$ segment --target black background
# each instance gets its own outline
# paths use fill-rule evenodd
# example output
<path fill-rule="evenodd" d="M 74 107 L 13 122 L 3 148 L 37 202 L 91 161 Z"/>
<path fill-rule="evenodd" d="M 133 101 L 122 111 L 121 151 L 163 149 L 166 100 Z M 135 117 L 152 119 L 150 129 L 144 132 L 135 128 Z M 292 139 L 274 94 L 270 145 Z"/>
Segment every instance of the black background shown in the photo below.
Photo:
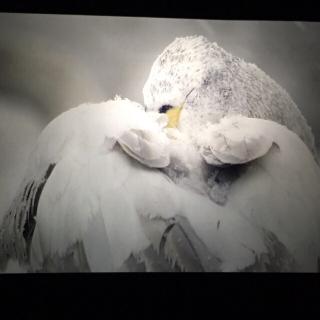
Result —
<path fill-rule="evenodd" d="M 267 1 L 245 0 L 233 0 L 189 1 L 152 0 L 134 1 L 127 2 L 112 0 L 105 1 L 92 0 L 86 1 L 82 0 L 64 1 L 59 0 L 53 1 L 17 0 L 7 1 L 0 2 L 0 11 L 9 12 L 44 13 L 75 14 L 129 16 L 187 18 L 217 19 L 256 20 L 289 20 L 312 21 L 319 21 L 319 12 L 317 9 L 317 1 L 306 0 L 297 2 L 291 1 L 281 1 L 271 0 Z"/>

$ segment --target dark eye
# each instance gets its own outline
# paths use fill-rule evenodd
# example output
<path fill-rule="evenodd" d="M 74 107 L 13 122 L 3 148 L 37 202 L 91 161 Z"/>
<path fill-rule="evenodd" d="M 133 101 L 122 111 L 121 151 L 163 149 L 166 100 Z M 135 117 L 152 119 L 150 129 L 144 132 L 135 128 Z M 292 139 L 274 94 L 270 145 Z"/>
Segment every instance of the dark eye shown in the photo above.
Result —
<path fill-rule="evenodd" d="M 164 105 L 159 108 L 159 113 L 165 113 L 170 109 L 174 107 L 170 105 L 169 105 Z"/>

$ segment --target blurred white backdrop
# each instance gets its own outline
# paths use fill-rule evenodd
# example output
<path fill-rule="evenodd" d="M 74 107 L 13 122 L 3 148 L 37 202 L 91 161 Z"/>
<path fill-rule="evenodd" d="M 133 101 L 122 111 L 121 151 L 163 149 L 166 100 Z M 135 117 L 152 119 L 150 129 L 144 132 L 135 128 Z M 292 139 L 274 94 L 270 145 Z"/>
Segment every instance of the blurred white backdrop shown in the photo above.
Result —
<path fill-rule="evenodd" d="M 7 209 L 22 178 L 25 165 L 37 137 L 46 124 L 60 113 L 83 102 L 97 102 L 111 98 L 118 94 L 143 103 L 142 89 L 154 60 L 175 37 L 191 35 L 203 35 L 216 42 L 226 50 L 248 61 L 256 64 L 286 89 L 295 101 L 313 129 L 318 146 L 320 138 L 319 106 L 320 96 L 320 23 L 288 22 L 193 20 L 181 19 L 143 18 L 54 15 L 0 13 L 0 216 Z"/>

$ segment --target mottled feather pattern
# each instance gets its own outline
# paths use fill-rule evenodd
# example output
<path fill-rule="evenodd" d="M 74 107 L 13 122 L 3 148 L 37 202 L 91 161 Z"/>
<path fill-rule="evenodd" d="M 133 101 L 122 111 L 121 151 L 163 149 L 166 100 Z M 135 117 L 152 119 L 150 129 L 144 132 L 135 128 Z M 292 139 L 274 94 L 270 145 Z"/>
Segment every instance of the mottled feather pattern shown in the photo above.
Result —
<path fill-rule="evenodd" d="M 143 90 L 145 102 L 149 110 L 158 110 L 164 104 L 178 105 L 182 102 L 189 91 L 194 88 L 195 92 L 186 104 L 185 109 L 191 113 L 193 119 L 197 118 L 197 110 L 201 107 L 202 119 L 196 119 L 200 128 L 206 121 L 217 121 L 222 117 L 227 115 L 238 114 L 249 117 L 268 119 L 287 126 L 291 130 L 297 133 L 315 155 L 314 138 L 310 128 L 296 105 L 287 92 L 264 72 L 255 65 L 232 55 L 216 44 L 209 41 L 204 36 L 189 36 L 191 37 L 178 38 L 169 45 L 156 60 L 153 65 L 148 79 Z M 190 126 L 185 126 L 187 131 Z M 193 125 L 197 124 L 193 121 Z"/>

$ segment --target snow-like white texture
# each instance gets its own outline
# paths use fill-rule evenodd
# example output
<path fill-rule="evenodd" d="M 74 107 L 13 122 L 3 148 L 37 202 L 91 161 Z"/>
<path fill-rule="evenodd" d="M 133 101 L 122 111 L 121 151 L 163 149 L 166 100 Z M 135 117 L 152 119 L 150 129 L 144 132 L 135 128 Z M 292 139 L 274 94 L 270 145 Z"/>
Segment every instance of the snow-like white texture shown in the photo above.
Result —
<path fill-rule="evenodd" d="M 286 126 L 299 135 L 315 155 L 314 138 L 310 128 L 299 110 L 286 91 L 255 65 L 244 61 L 227 52 L 216 44 L 212 43 L 202 36 L 191 36 L 176 39 L 159 55 L 153 64 L 150 74 L 143 89 L 144 101 L 149 110 L 157 111 L 163 105 L 181 106 L 189 92 L 193 89 L 192 94 L 188 97 L 181 115 L 180 130 L 187 132 L 200 130 L 207 122 L 214 123 L 224 116 L 240 114 L 245 116 L 272 120 Z"/>

